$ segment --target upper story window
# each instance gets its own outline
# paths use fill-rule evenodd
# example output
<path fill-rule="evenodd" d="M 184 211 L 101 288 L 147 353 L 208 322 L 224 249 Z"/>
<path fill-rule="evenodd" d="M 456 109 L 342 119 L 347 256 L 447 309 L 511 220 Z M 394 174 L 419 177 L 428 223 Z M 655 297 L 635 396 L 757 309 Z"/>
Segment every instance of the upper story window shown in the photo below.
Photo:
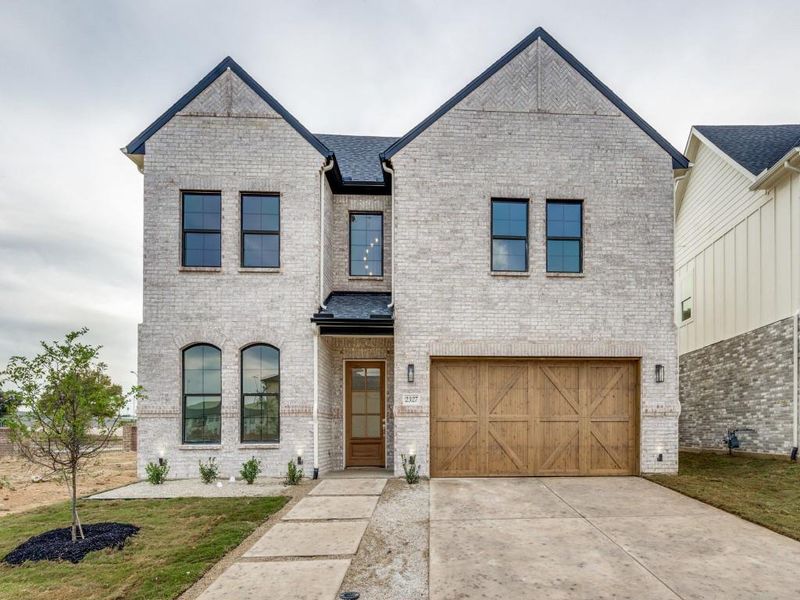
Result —
<path fill-rule="evenodd" d="M 349 272 L 351 276 L 378 277 L 383 276 L 383 213 L 350 213 L 350 242 L 349 259 L 350 263 Z"/>
<path fill-rule="evenodd" d="M 197 344 L 184 350 L 183 355 L 183 443 L 220 443 L 221 431 L 221 351 L 214 346 L 206 344 Z"/>
<path fill-rule="evenodd" d="M 257 344 L 242 350 L 241 383 L 242 396 L 241 405 L 241 442 L 278 442 L 280 438 L 280 354 L 278 349 L 264 344 Z"/>
<path fill-rule="evenodd" d="M 547 249 L 546 268 L 547 272 L 564 273 L 582 273 L 582 201 L 547 200 L 546 219 Z"/>
<path fill-rule="evenodd" d="M 528 200 L 493 199 L 491 206 L 492 240 L 491 255 L 491 271 L 514 271 L 523 272 L 528 270 Z"/>
<path fill-rule="evenodd" d="M 242 267 L 280 267 L 280 196 L 273 194 L 241 194 L 242 258 Z"/>
<path fill-rule="evenodd" d="M 182 248 L 182 265 L 188 267 L 221 267 L 221 197 L 219 193 L 185 192 L 182 195 L 182 227 L 183 231 Z"/>

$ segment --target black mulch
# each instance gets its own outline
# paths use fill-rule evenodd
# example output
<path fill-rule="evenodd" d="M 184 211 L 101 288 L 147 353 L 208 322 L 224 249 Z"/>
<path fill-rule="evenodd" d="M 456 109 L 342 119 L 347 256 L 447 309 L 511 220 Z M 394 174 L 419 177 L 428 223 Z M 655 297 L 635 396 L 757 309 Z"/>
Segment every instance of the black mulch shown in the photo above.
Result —
<path fill-rule="evenodd" d="M 65 560 L 74 563 L 80 562 L 88 553 L 106 548 L 122 549 L 128 537 L 135 534 L 139 531 L 139 527 L 130 524 L 112 523 L 98 523 L 83 526 L 85 538 L 72 542 L 70 528 L 55 529 L 33 537 L 18 546 L 2 559 L 5 563 L 18 565 L 28 561 L 55 560 Z"/>

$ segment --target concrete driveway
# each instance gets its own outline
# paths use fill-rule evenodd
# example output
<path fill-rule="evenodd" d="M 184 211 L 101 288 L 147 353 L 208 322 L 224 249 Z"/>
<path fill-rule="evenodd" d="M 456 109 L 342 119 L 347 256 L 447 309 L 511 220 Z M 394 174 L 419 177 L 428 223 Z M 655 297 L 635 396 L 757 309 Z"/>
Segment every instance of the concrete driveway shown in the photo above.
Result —
<path fill-rule="evenodd" d="M 664 599 L 797 598 L 800 592 L 800 543 L 640 478 L 519 478 L 511 479 L 443 479 L 431 481 L 430 544 L 430 600 L 486 598 L 521 599 Z"/>

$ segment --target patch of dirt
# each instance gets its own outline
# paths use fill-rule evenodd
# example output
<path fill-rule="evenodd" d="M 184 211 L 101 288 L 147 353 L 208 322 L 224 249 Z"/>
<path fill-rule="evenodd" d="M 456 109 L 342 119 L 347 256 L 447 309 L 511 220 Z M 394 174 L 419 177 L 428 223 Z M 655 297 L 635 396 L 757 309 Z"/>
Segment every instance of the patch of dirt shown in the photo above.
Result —
<path fill-rule="evenodd" d="M 4 457 L 0 462 L 0 506 L 0 520 L 4 516 L 63 501 L 69 499 L 69 493 L 65 483 L 57 479 L 40 480 L 45 470 L 19 457 Z M 103 453 L 93 460 L 79 476 L 78 485 L 78 494 L 84 496 L 128 484 L 136 481 L 136 452 L 111 451 Z"/>
<path fill-rule="evenodd" d="M 429 481 L 423 480 L 414 485 L 408 485 L 404 479 L 389 479 L 361 542 L 358 552 L 353 559 L 339 592 L 358 591 L 361 598 L 371 600 L 428 600 L 429 514 Z"/>
<path fill-rule="evenodd" d="M 110 523 L 97 523 L 83 526 L 84 537 L 73 542 L 71 536 L 71 528 L 62 528 L 49 531 L 31 538 L 17 547 L 4 557 L 4 562 L 14 565 L 20 565 L 27 561 L 40 561 L 44 560 L 57 561 L 64 560 L 74 563 L 80 562 L 88 553 L 108 548 L 122 549 L 128 537 L 135 534 L 139 531 L 139 527 L 130 524 Z"/>

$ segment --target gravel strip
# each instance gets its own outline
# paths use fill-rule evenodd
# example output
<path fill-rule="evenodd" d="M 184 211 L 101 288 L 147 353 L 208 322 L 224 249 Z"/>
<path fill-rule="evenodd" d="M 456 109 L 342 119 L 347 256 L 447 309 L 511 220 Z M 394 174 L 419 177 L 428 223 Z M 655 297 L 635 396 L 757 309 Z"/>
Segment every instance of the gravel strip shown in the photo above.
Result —
<path fill-rule="evenodd" d="M 357 555 L 353 559 L 339 592 L 356 591 L 366 600 L 428 600 L 429 518 L 429 482 L 425 479 L 418 484 L 409 486 L 403 479 L 390 479 L 386 486 L 361 542 Z"/>
<path fill-rule="evenodd" d="M 227 480 L 220 480 L 215 484 L 204 484 L 199 479 L 169 480 L 159 485 L 153 485 L 146 481 L 142 481 L 96 494 L 88 497 L 92 500 L 131 499 L 156 499 L 190 497 L 254 497 L 287 495 L 287 486 L 282 485 L 282 480 L 278 478 L 260 478 L 250 485 L 243 481 L 237 481 L 232 483 Z"/>

